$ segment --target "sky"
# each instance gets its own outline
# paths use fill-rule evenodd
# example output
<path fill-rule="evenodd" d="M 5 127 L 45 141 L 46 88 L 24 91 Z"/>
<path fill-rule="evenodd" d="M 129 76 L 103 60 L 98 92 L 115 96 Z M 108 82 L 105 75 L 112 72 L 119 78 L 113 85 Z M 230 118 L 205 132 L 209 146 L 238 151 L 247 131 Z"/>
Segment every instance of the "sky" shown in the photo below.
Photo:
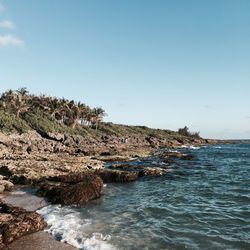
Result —
<path fill-rule="evenodd" d="M 31 92 L 37 94 L 44 93 L 54 96 L 82 101 L 92 107 L 99 106 L 103 107 L 109 115 L 104 119 L 109 122 L 136 125 L 145 125 L 150 127 L 176 130 L 187 125 L 191 131 L 199 131 L 204 138 L 250 138 L 250 0 L 128 0 L 124 1 L 110 0 L 45 0 L 41 1 L 27 0 L 0 0 L 0 92 L 25 86 Z"/>

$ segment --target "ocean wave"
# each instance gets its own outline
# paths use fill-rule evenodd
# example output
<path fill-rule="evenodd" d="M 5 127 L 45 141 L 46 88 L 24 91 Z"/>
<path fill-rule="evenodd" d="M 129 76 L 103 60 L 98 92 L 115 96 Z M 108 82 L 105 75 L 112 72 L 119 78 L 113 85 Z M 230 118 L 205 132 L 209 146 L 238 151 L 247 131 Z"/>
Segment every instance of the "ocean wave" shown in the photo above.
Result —
<path fill-rule="evenodd" d="M 98 232 L 89 232 L 89 227 L 92 223 L 92 220 L 86 219 L 81 218 L 81 214 L 74 209 L 70 207 L 64 207 L 51 205 L 41 209 L 37 211 L 39 214 L 43 215 L 48 225 L 48 227 L 45 231 L 51 234 L 58 240 L 69 244 L 79 249 L 90 250 L 112 250 L 117 249 L 107 242 L 111 239 L 111 235 L 104 235 Z"/>
<path fill-rule="evenodd" d="M 202 148 L 198 146 L 189 145 L 191 146 L 186 145 L 182 145 L 181 148 L 185 148 L 192 149 L 196 150 Z"/>
<path fill-rule="evenodd" d="M 194 146 L 189 146 L 190 149 L 192 149 L 196 150 L 201 148 L 202 147 Z"/>

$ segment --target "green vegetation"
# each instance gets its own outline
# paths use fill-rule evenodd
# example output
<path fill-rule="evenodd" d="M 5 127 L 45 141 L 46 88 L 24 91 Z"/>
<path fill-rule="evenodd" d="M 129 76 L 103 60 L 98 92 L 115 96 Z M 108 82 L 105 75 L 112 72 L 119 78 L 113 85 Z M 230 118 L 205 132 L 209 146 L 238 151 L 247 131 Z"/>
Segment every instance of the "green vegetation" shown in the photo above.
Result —
<path fill-rule="evenodd" d="M 9 90 L 3 93 L 0 97 L 0 131 L 8 133 L 24 133 L 30 130 L 34 130 L 43 136 L 45 136 L 49 133 L 62 133 L 86 136 L 90 136 L 96 138 L 103 136 L 138 136 L 142 135 L 159 138 L 173 137 L 178 139 L 183 136 L 199 137 L 198 133 L 193 134 L 189 132 L 187 127 L 179 130 L 179 133 L 168 130 L 156 129 L 152 129 L 145 126 L 135 126 L 121 125 L 103 122 L 103 118 L 106 114 L 102 108 L 92 108 L 80 102 L 70 101 L 64 98 L 59 98 L 42 95 L 38 96 L 29 93 L 26 88 L 21 88 L 15 91 Z"/>
<path fill-rule="evenodd" d="M 18 118 L 27 112 L 32 113 L 36 113 L 41 112 L 48 115 L 56 121 L 69 127 L 74 128 L 79 124 L 93 127 L 97 129 L 99 124 L 102 120 L 105 115 L 105 111 L 100 107 L 91 109 L 89 106 L 80 102 L 70 101 L 66 99 L 53 97 L 42 95 L 38 96 L 30 94 L 29 93 L 26 88 L 21 88 L 15 91 L 10 90 L 3 93 L 0 98 L 0 109 L 6 112 L 13 114 Z"/>
<path fill-rule="evenodd" d="M 180 128 L 178 131 L 179 134 L 184 136 L 196 138 L 200 138 L 199 132 L 190 132 L 188 127 L 186 125 L 184 128 Z"/>

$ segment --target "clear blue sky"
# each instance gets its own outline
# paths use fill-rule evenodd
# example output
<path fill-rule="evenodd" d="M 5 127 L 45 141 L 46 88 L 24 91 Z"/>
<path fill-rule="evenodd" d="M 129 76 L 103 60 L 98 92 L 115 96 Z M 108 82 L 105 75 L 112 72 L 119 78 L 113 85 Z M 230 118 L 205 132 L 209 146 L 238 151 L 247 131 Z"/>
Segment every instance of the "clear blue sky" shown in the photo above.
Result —
<path fill-rule="evenodd" d="M 82 101 L 92 106 L 102 106 L 108 114 L 106 121 L 171 129 L 175 130 L 186 125 L 193 131 L 200 131 L 204 137 L 231 138 L 250 138 L 250 0 L 126 0 L 122 1 L 112 0 L 85 0 L 44 0 L 40 1 L 28 0 L 0 0 L 0 92 L 10 88 L 14 89 L 25 85 L 32 93 L 43 93 Z"/>

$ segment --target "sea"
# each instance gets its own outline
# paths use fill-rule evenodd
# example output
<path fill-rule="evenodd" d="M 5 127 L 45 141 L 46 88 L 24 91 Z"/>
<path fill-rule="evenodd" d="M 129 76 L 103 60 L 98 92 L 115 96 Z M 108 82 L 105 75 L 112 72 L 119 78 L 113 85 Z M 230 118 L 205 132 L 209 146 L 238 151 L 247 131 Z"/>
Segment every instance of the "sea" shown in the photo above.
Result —
<path fill-rule="evenodd" d="M 131 164 L 145 166 L 156 166 L 168 169 L 167 175 L 156 177 L 144 177 L 134 182 L 121 184 L 117 183 L 105 185 L 103 195 L 100 199 L 92 201 L 82 207 L 50 205 L 37 211 L 44 216 L 49 226 L 47 230 L 58 240 L 68 243 L 80 249 L 92 250 L 125 249 L 157 249 L 250 249 L 250 142 L 240 144 L 213 145 L 197 147 L 183 147 L 175 150 L 195 156 L 193 160 L 178 160 L 174 163 L 170 164 L 165 163 L 162 158 L 157 155 L 147 158 L 136 160 Z"/>

